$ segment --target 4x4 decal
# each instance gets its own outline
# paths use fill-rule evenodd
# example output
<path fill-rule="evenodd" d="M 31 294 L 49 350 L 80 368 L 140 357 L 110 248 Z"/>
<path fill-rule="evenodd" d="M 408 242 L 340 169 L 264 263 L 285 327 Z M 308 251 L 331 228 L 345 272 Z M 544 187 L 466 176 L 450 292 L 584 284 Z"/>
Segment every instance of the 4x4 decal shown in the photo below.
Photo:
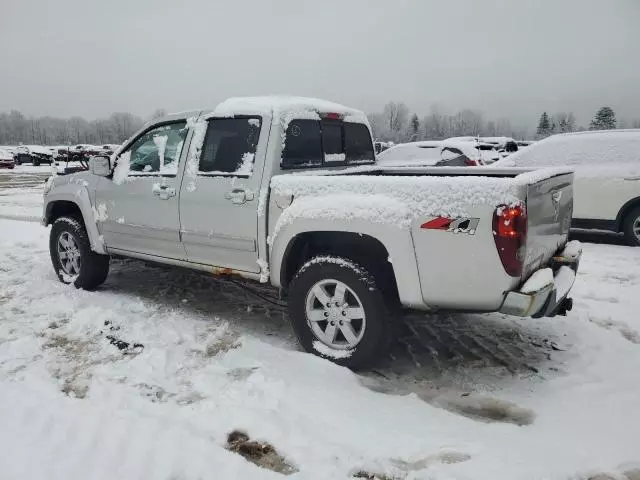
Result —
<path fill-rule="evenodd" d="M 444 230 L 445 231 L 458 234 L 459 233 L 475 235 L 479 222 L 479 218 L 462 217 L 453 219 L 445 217 L 437 217 L 421 225 L 422 230 L 423 229 Z"/>

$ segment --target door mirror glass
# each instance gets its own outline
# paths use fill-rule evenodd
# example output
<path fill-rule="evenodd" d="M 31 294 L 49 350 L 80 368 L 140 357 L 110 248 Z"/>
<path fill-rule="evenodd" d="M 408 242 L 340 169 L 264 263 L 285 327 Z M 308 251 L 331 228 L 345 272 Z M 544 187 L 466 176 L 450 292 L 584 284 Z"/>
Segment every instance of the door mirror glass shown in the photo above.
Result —
<path fill-rule="evenodd" d="M 105 177 L 110 175 L 111 171 L 110 164 L 110 158 L 106 156 L 94 156 L 89 159 L 91 173 L 96 175 Z"/>

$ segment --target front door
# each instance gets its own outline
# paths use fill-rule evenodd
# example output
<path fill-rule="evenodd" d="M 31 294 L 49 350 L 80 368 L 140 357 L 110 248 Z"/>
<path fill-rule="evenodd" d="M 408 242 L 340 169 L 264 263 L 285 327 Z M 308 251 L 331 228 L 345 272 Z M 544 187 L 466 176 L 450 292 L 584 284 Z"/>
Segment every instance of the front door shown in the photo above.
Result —
<path fill-rule="evenodd" d="M 137 252 L 165 258 L 186 259 L 186 254 L 180 239 L 180 229 L 178 199 L 179 183 L 177 175 L 185 141 L 188 131 L 185 120 L 154 126 L 144 132 L 117 157 L 113 178 L 105 178 L 101 180 L 96 193 L 96 213 L 98 224 L 106 246 L 110 250 L 116 249 L 128 252 Z"/>
<path fill-rule="evenodd" d="M 203 143 L 199 146 L 194 139 L 189 158 L 194 162 L 193 168 L 187 167 L 183 180 L 180 201 L 180 216 L 182 228 L 182 238 L 189 261 L 249 272 L 259 272 L 257 246 L 259 193 L 263 164 L 254 160 L 265 156 L 268 132 L 261 134 L 261 119 L 257 117 L 237 117 L 233 118 L 212 118 L 207 121 Z"/>

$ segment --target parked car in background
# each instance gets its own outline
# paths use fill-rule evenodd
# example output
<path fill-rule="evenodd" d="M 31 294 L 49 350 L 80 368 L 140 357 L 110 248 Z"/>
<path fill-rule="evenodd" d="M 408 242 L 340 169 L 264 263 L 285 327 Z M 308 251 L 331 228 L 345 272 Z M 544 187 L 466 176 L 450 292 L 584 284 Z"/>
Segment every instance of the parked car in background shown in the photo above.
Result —
<path fill-rule="evenodd" d="M 528 147 L 535 143 L 535 141 L 523 140 L 517 140 L 516 143 L 518 147 L 518 150 Z"/>
<path fill-rule="evenodd" d="M 9 150 L 4 149 L 0 149 L 0 168 L 6 168 L 13 169 L 15 166 L 15 162 L 13 154 L 8 151 Z"/>
<path fill-rule="evenodd" d="M 376 141 L 374 143 L 374 149 L 376 154 L 378 154 L 396 145 L 392 142 L 388 142 Z"/>
<path fill-rule="evenodd" d="M 481 137 L 480 141 L 494 146 L 496 150 L 504 156 L 517 152 L 519 149 L 517 141 L 510 137 L 503 137 Z"/>
<path fill-rule="evenodd" d="M 503 158 L 503 155 L 497 150 L 497 145 L 483 141 L 482 137 L 464 136 L 462 137 L 452 137 L 446 140 L 448 142 L 463 143 L 468 143 L 473 145 L 475 149 L 479 150 L 484 165 L 489 165 Z"/>
<path fill-rule="evenodd" d="M 398 144 L 377 155 L 378 164 L 389 166 L 479 166 L 484 164 L 482 158 L 482 152 L 476 148 L 472 143 L 468 142 L 428 141 L 420 141 L 401 144 Z"/>
<path fill-rule="evenodd" d="M 630 244 L 640 246 L 640 129 L 578 132 L 554 135 L 538 142 L 500 161 L 496 166 L 540 167 L 553 166 L 569 166 L 575 169 L 573 228 L 600 229 L 623 233 Z"/>
<path fill-rule="evenodd" d="M 56 153 L 52 148 L 37 145 L 23 145 L 16 148 L 16 152 L 14 155 L 16 164 L 19 165 L 26 163 L 31 163 L 35 166 L 38 166 L 42 164 L 51 164 L 55 161 Z"/>

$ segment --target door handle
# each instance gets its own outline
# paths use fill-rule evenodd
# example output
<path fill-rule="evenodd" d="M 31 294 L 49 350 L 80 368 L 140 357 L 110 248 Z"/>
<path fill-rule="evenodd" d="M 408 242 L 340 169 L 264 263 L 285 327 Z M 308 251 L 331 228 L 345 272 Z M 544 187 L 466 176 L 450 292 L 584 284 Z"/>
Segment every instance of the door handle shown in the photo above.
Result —
<path fill-rule="evenodd" d="M 162 200 L 166 200 L 172 197 L 176 196 L 176 189 L 165 184 L 154 184 L 152 190 L 153 194 L 157 196 Z"/>
<path fill-rule="evenodd" d="M 243 204 L 254 199 L 254 195 L 251 191 L 238 188 L 232 190 L 229 192 L 225 193 L 224 198 L 231 201 L 231 203 L 238 205 Z"/>

